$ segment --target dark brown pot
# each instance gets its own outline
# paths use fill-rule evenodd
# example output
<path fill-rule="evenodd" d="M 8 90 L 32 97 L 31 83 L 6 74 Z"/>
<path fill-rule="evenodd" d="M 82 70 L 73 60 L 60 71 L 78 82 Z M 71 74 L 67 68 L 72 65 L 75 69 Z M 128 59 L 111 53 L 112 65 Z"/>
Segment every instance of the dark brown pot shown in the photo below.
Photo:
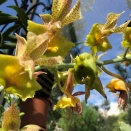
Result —
<path fill-rule="evenodd" d="M 34 124 L 42 127 L 46 129 L 47 119 L 50 106 L 50 102 L 46 99 L 42 97 L 34 97 L 36 98 L 28 99 L 24 102 L 21 102 L 20 105 L 20 111 L 26 113 L 24 114 L 26 115 L 22 116 L 21 121 L 21 127 L 23 127 L 29 124 Z"/>

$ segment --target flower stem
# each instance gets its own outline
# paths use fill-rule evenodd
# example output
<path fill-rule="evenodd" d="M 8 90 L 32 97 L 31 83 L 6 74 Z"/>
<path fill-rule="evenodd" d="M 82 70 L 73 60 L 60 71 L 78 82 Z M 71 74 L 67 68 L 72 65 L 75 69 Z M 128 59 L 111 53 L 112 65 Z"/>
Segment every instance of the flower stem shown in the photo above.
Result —
<path fill-rule="evenodd" d="M 123 77 L 122 77 L 119 75 L 109 71 L 110 70 L 108 70 L 103 66 L 101 66 L 101 69 L 106 73 L 111 76 L 115 77 L 124 81 Z"/>
<path fill-rule="evenodd" d="M 117 62 L 130 61 L 131 59 L 131 57 L 126 57 L 124 58 L 117 58 L 109 60 L 102 61 L 98 61 L 95 63 L 99 66 L 110 64 L 117 63 Z"/>
<path fill-rule="evenodd" d="M 69 69 L 67 68 L 73 68 L 75 64 L 76 63 L 61 63 L 59 64 L 55 65 L 57 66 L 47 66 L 49 67 L 43 66 L 36 66 L 35 69 L 37 71 L 41 69 L 58 69 L 56 70 L 63 69 L 67 69 L 65 68 Z M 104 65 L 113 64 L 114 63 L 126 61 L 131 61 L 131 57 L 124 57 L 122 58 L 117 58 L 109 60 L 100 61 L 96 61 L 96 64 L 100 67 Z"/>

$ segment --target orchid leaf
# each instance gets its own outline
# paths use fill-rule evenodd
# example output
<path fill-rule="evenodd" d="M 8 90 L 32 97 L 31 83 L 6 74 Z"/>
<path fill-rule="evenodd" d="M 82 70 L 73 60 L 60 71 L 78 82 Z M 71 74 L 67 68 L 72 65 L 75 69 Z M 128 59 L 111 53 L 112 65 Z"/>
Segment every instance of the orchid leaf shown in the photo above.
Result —
<path fill-rule="evenodd" d="M 27 26 L 27 21 L 29 18 L 28 17 L 22 8 L 20 8 L 17 6 L 9 6 L 9 8 L 11 8 L 15 10 L 20 18 L 20 19 L 25 26 L 26 28 Z"/>
<path fill-rule="evenodd" d="M 7 1 L 8 0 L 0 0 L 0 5 L 1 5 Z"/>
<path fill-rule="evenodd" d="M 18 17 L 9 15 L 10 14 L 0 13 L 0 25 L 5 24 L 6 24 L 18 21 Z"/>
<path fill-rule="evenodd" d="M 3 34 L 4 41 L 5 39 L 6 41 L 6 39 L 11 33 L 16 31 L 16 30 L 20 28 L 20 25 L 18 24 L 16 24 L 12 26 L 7 29 Z"/>
<path fill-rule="evenodd" d="M 62 22 L 62 26 L 68 25 L 69 24 L 77 20 L 82 18 L 80 7 L 80 0 L 77 0 L 76 4 L 74 6 L 71 10 L 67 15 L 63 21 Z"/>
<path fill-rule="evenodd" d="M 45 26 L 41 24 L 36 23 L 32 21 L 28 20 L 28 32 L 32 32 L 36 34 L 37 35 L 41 34 L 46 32 L 48 28 Z"/>
<path fill-rule="evenodd" d="M 69 50 L 73 47 L 74 47 L 74 43 L 71 42 L 64 38 L 61 34 L 59 34 L 55 35 L 55 36 L 48 44 L 48 48 L 44 55 L 47 57 L 58 56 L 60 56 L 64 58 L 67 54 Z"/>
<path fill-rule="evenodd" d="M 3 41 L 3 36 L 0 31 L 0 45 L 2 45 Z"/>
<path fill-rule="evenodd" d="M 21 121 L 19 114 L 19 111 L 14 105 L 13 103 L 9 108 L 10 109 L 8 109 L 3 113 L 2 122 L 2 128 L 4 131 L 15 130 L 13 131 L 18 130 L 19 130 Z"/>

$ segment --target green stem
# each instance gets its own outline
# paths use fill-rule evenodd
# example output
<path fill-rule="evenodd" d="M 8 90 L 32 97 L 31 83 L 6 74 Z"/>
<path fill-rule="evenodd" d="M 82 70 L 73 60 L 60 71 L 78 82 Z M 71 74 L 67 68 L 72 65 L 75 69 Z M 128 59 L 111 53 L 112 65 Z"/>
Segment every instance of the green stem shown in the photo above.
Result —
<path fill-rule="evenodd" d="M 66 69 L 71 68 L 75 67 L 74 66 L 74 63 L 64 63 L 60 64 L 56 64 L 58 65 L 51 67 L 53 66 L 37 66 L 35 67 L 35 71 L 38 71 L 42 69 L 55 69 L 60 70 L 58 69 L 63 69 L 68 68 Z"/>
<path fill-rule="evenodd" d="M 123 77 L 122 77 L 119 75 L 109 71 L 110 70 L 108 70 L 103 66 L 101 66 L 101 69 L 106 73 L 111 76 L 115 77 L 124 81 Z"/>
<path fill-rule="evenodd" d="M 127 47 L 123 55 L 123 58 L 125 58 L 127 54 L 128 50 L 129 52 L 129 47 Z"/>
<path fill-rule="evenodd" d="M 68 68 L 66 69 L 71 68 L 73 68 L 75 64 L 73 63 L 63 63 L 61 64 L 56 64 L 58 65 L 51 67 L 52 66 L 45 67 L 47 66 L 36 66 L 35 69 L 37 71 L 41 69 L 55 69 L 60 70 L 58 69 L 63 69 Z M 123 58 L 117 58 L 109 60 L 100 61 L 96 61 L 96 64 L 101 67 L 103 65 L 113 64 L 114 63 L 126 61 L 131 61 L 131 57 L 125 57 Z"/>
<path fill-rule="evenodd" d="M 131 59 L 131 57 L 127 57 L 129 58 L 126 57 L 124 58 L 117 58 L 109 60 L 102 61 L 98 61 L 95 63 L 99 66 L 110 64 L 117 63 L 117 62 L 130 61 Z"/>
<path fill-rule="evenodd" d="M 69 94 L 66 92 L 65 91 L 61 85 L 59 80 L 57 70 L 55 68 L 54 72 L 55 78 L 58 86 L 62 92 L 68 96 Z"/>

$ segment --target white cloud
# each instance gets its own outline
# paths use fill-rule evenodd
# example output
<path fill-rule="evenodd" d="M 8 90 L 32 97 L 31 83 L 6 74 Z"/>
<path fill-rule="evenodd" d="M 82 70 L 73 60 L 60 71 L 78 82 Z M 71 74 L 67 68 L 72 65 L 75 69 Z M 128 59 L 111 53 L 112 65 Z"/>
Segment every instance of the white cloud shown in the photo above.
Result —
<path fill-rule="evenodd" d="M 110 105 L 110 109 L 111 110 L 107 111 L 101 108 L 98 110 L 106 117 L 107 116 L 118 115 L 123 111 L 118 108 L 118 104 L 115 102 L 111 102 Z"/>

